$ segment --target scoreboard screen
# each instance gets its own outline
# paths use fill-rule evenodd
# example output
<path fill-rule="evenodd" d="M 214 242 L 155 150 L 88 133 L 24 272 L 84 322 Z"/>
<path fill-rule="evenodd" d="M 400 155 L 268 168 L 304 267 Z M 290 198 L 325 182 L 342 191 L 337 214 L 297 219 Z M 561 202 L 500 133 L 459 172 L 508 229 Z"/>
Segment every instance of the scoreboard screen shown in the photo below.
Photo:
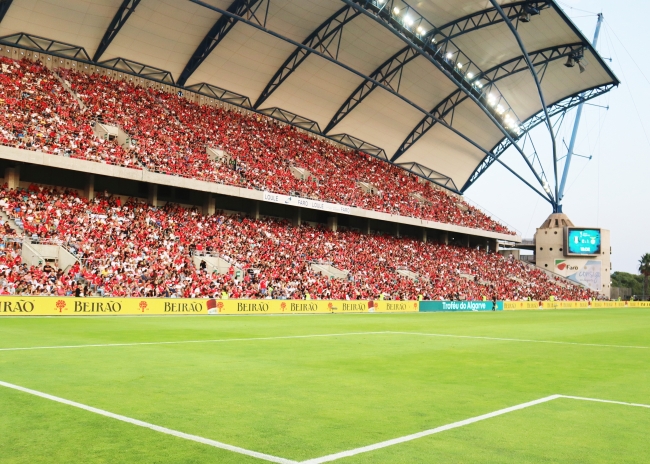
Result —
<path fill-rule="evenodd" d="M 572 255 L 599 255 L 601 252 L 601 229 L 576 228 L 566 228 L 566 240 L 565 253 L 567 256 Z"/>

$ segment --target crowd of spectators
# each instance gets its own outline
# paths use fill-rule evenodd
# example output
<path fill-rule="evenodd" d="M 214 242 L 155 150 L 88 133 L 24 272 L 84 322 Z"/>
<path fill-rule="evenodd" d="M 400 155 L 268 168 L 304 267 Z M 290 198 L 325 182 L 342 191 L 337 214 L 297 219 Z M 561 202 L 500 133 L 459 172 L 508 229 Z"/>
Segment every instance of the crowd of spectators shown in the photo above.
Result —
<path fill-rule="evenodd" d="M 27 190 L 0 188 L 0 207 L 9 217 L 22 226 L 25 237 L 34 242 L 44 241 L 61 244 L 79 259 L 79 263 L 64 271 L 25 266 L 16 251 L 7 249 L 1 256 L 0 290 L 3 294 L 50 295 L 73 294 L 109 296 L 168 297 L 260 298 L 379 299 L 457 299 L 478 300 L 483 298 L 544 300 L 552 296 L 558 299 L 581 300 L 595 297 L 594 293 L 577 286 L 561 284 L 548 278 L 543 272 L 517 261 L 476 249 L 345 230 L 336 232 L 308 225 L 294 227 L 286 221 L 269 218 L 258 219 L 221 213 L 205 216 L 197 210 L 170 204 L 155 208 L 138 199 L 124 199 L 104 193 L 91 200 L 81 198 L 76 191 L 32 185 Z M 195 266 L 194 254 L 211 255 L 231 264 L 229 271 L 221 274 L 204 265 Z M 311 263 L 327 263 L 348 274 L 344 279 L 330 278 L 313 270 Z M 418 278 L 404 276 L 397 270 L 408 270 Z"/>
<path fill-rule="evenodd" d="M 139 169 L 136 159 L 117 144 L 93 136 L 92 120 L 82 113 L 78 104 L 66 90 L 57 77 L 41 64 L 24 60 L 19 62 L 5 57 L 0 57 L 0 144 L 12 147 L 101 162 Z"/>
<path fill-rule="evenodd" d="M 96 74 L 90 75 L 72 70 L 59 69 L 57 75 L 41 64 L 25 60 L 18 62 L 2 56 L 0 60 L 0 144 L 26 149 L 226 184 L 304 197 L 371 210 L 504 233 L 513 233 L 474 207 L 403 170 L 362 153 L 344 148 L 260 114 L 193 103 L 181 96 Z M 118 126 L 136 142 L 134 148 L 95 136 L 92 125 L 98 122 Z M 207 147 L 223 150 L 227 155 L 220 159 L 208 153 Z M 302 178 L 293 176 L 291 166 L 303 169 L 308 174 Z"/>

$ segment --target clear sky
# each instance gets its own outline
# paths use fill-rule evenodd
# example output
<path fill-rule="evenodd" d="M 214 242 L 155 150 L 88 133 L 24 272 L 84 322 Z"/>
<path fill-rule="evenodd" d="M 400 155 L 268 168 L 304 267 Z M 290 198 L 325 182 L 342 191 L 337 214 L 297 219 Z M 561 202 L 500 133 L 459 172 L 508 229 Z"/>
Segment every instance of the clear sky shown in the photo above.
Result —
<path fill-rule="evenodd" d="M 597 17 L 593 13 L 602 12 L 605 19 L 597 48 L 603 58 L 612 58 L 610 66 L 623 84 L 608 94 L 590 102 L 596 105 L 609 106 L 609 110 L 593 106 L 585 106 L 575 151 L 578 155 L 593 156 L 591 160 L 574 157 L 565 193 L 564 211 L 576 226 L 596 226 L 611 230 L 613 270 L 638 273 L 638 261 L 643 253 L 650 253 L 650 64 L 647 45 L 650 40 L 650 0 L 560 0 L 559 4 L 589 39 L 593 38 Z M 494 215 L 520 231 L 523 237 L 532 238 L 536 230 L 552 212 L 551 206 L 499 165 L 495 163 L 465 195 Z M 539 155 L 546 160 L 544 167 L 548 177 L 552 179 L 552 160 L 550 137 L 546 128 L 540 125 L 532 133 Z M 556 135 L 559 158 L 568 152 L 562 140 L 568 145 L 575 115 L 573 109 Z M 511 148 L 502 158 L 517 165 L 521 156 Z M 564 165 L 560 162 L 560 174 Z"/>

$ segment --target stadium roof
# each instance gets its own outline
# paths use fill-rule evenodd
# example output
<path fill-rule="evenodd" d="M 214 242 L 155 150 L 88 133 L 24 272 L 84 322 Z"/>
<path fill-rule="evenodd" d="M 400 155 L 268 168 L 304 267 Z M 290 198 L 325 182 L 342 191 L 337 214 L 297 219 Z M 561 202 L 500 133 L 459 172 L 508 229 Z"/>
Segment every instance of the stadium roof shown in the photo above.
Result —
<path fill-rule="evenodd" d="M 553 0 L 497 1 L 503 12 L 494 9 L 494 0 L 414 0 L 411 5 L 399 0 L 5 0 L 0 6 L 0 42 L 97 63 L 219 96 L 226 91 L 223 98 L 293 123 L 395 163 L 452 190 L 463 193 L 509 146 L 534 126 L 545 121 L 540 96 L 522 50 L 503 14 L 512 21 L 536 70 L 551 116 L 610 90 L 620 82 L 583 36 Z M 580 66 L 566 67 L 567 59 Z"/>

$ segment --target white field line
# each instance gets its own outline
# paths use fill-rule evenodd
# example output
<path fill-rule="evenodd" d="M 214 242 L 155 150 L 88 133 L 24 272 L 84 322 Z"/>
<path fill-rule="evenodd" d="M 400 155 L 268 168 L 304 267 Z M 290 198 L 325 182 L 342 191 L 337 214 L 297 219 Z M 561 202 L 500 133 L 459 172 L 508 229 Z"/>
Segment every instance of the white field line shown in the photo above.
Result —
<path fill-rule="evenodd" d="M 524 342 L 529 343 L 538 343 L 553 344 L 570 345 L 596 347 L 619 348 L 646 349 L 650 349 L 650 346 L 637 346 L 621 345 L 601 344 L 589 343 L 569 342 L 559 341 L 539 340 L 527 339 L 505 338 L 478 336 L 457 335 L 451 334 L 424 333 L 418 332 L 401 332 L 391 331 L 387 333 L 409 335 L 415 335 L 437 337 L 464 338 L 467 339 L 478 339 L 498 341 Z"/>
<path fill-rule="evenodd" d="M 141 427 L 147 428 L 158 432 L 177 437 L 240 454 L 250 456 L 270 462 L 285 464 L 294 464 L 297 462 L 287 459 L 253 451 L 201 437 L 159 426 L 142 421 L 106 411 L 45 393 L 33 390 L 6 382 L 0 381 L 0 386 L 16 390 L 60 403 L 71 406 L 97 414 L 124 422 Z"/>
<path fill-rule="evenodd" d="M 646 408 L 650 409 L 650 405 L 624 402 L 608 400 L 598 399 L 583 397 L 565 395 L 561 395 L 562 398 L 577 400 L 613 404 L 629 406 L 637 407 Z"/>
<path fill-rule="evenodd" d="M 0 386 L 19 391 L 91 412 L 107 417 L 169 435 L 256 458 L 270 462 L 285 464 L 321 464 L 399 444 L 468 425 L 512 412 L 555 400 L 560 398 L 646 408 L 650 409 L 650 405 L 565 395 L 556 394 L 496 411 L 413 434 L 346 451 L 304 461 L 299 462 L 246 449 L 167 428 L 117 414 L 55 396 L 9 383 L 0 380 Z"/>
<path fill-rule="evenodd" d="M 305 461 L 300 464 L 319 464 L 332 461 L 383 448 L 410 441 L 456 428 L 526 408 L 558 399 L 568 399 L 586 401 L 629 406 L 646 408 L 650 409 L 650 405 L 607 400 L 556 394 L 543 398 L 496 411 L 439 427 L 425 431 L 389 440 L 359 448 Z"/>
<path fill-rule="evenodd" d="M 359 454 L 368 452 L 410 441 L 467 425 L 533 406 L 560 398 L 560 395 L 552 395 L 547 397 L 499 410 L 486 414 L 445 425 L 432 429 L 401 437 L 358 448 L 333 454 L 318 458 L 303 461 L 303 464 L 319 464 L 353 456 Z"/>
<path fill-rule="evenodd" d="M 381 334 L 387 334 L 392 332 L 356 332 L 354 333 L 318 334 L 270 337 L 243 338 L 223 339 L 189 340 L 179 341 L 144 342 L 122 343 L 98 344 L 74 345 L 50 346 L 20 347 L 4 348 L 0 348 L 0 351 L 17 351 L 34 350 L 57 349 L 91 348 L 94 347 L 114 347 L 137 346 L 160 345 L 186 344 L 203 343 L 211 343 L 234 342 L 293 339 L 345 336 Z"/>

